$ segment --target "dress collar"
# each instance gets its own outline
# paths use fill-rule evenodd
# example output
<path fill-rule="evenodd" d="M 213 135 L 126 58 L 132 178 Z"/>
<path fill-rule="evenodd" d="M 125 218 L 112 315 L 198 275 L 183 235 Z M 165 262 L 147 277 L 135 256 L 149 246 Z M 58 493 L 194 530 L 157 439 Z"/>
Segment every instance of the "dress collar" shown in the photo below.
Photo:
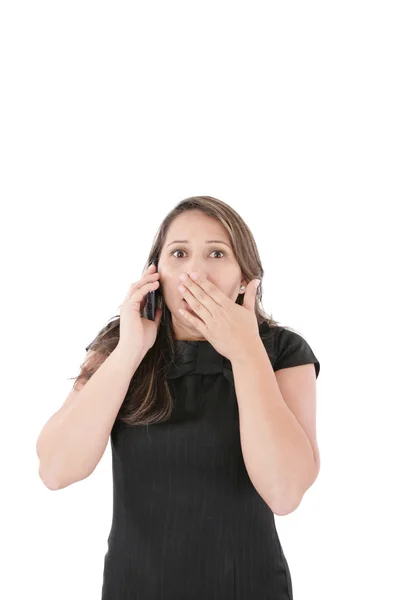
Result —
<path fill-rule="evenodd" d="M 216 351 L 212 344 L 206 340 L 174 340 L 175 349 L 176 351 L 174 363 L 169 368 L 167 372 L 167 379 L 175 379 L 184 375 L 195 374 L 215 374 L 222 373 L 233 384 L 233 377 L 231 361 Z M 259 325 L 260 336 L 269 328 L 268 324 L 265 322 Z"/>

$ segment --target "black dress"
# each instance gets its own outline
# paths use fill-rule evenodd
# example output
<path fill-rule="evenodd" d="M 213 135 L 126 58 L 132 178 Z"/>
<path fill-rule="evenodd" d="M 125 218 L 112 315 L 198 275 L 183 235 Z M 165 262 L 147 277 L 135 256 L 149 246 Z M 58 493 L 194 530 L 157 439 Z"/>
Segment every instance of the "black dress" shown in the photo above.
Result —
<path fill-rule="evenodd" d="M 111 434 L 113 481 L 113 517 L 104 564 L 102 600 L 293 600 L 290 571 L 275 527 L 274 514 L 255 489 L 247 473 L 241 451 L 238 410 L 231 362 L 218 353 L 209 342 L 175 340 L 179 354 L 168 375 L 169 385 L 174 398 L 174 409 L 169 422 L 131 427 L 116 419 Z M 270 327 L 265 322 L 258 328 L 274 370 L 314 362 L 317 377 L 320 369 L 319 362 L 305 339 L 298 334 L 282 327 Z"/>

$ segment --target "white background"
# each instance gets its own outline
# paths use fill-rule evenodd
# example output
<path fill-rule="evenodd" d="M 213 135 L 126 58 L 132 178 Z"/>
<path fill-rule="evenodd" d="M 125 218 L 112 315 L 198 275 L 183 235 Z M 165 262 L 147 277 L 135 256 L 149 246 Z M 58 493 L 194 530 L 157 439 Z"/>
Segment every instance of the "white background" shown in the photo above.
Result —
<path fill-rule="evenodd" d="M 98 600 L 112 508 L 111 445 L 90 478 L 58 491 L 48 491 L 39 478 L 35 445 L 42 425 L 64 402 L 85 355 L 84 348 L 119 307 L 131 283 L 139 279 L 156 230 L 167 213 L 179 200 L 192 195 L 211 195 L 226 201 L 241 214 L 254 233 L 264 265 L 263 306 L 269 315 L 304 334 L 322 365 L 317 384 L 317 427 L 322 471 L 296 511 L 275 521 L 291 571 L 295 600 L 340 600 L 394 598 L 398 592 L 397 574 L 399 523 L 398 463 L 399 349 L 398 241 L 399 173 L 399 22 L 396 2 L 198 2 L 23 2 L 15 0 L 2 3 L 0 18 L 1 85 L 2 319 L 2 596 L 8 600 L 24 598 Z"/>

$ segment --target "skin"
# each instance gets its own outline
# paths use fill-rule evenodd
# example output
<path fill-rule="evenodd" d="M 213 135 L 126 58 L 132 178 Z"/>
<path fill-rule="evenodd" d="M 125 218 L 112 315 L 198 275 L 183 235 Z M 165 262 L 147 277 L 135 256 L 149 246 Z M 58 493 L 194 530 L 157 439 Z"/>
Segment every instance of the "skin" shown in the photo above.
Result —
<path fill-rule="evenodd" d="M 192 210 L 183 213 L 174 219 L 170 226 L 159 258 L 158 269 L 162 291 L 163 299 L 171 313 L 174 334 L 176 339 L 185 340 L 205 340 L 201 333 L 178 312 L 178 308 L 183 308 L 191 313 L 195 314 L 192 310 L 183 300 L 183 293 L 178 289 L 181 282 L 179 277 L 182 272 L 188 274 L 195 272 L 209 280 L 227 296 L 235 302 L 239 294 L 244 292 L 239 288 L 247 283 L 242 276 L 241 269 L 234 255 L 229 234 L 218 221 L 198 210 Z M 226 244 L 214 243 L 207 244 L 205 240 L 220 240 Z M 190 243 L 178 243 L 170 244 L 175 240 L 188 240 Z"/>

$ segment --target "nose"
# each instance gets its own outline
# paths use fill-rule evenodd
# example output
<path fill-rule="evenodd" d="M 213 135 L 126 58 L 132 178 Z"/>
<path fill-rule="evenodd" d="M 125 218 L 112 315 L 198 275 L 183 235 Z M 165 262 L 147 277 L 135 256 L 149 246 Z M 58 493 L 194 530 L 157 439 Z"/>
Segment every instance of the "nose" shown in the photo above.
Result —
<path fill-rule="evenodd" d="M 200 266 L 193 263 L 192 264 L 186 263 L 185 267 L 180 269 L 178 277 L 183 273 L 184 273 L 189 277 L 191 273 L 197 273 L 200 279 L 205 274 L 200 267 Z"/>
<path fill-rule="evenodd" d="M 185 264 L 185 266 L 179 270 L 179 272 L 177 275 L 177 281 L 178 285 L 187 285 L 189 281 L 196 282 L 201 278 L 205 277 L 205 272 L 200 270 L 196 265 L 190 266 L 192 265 Z M 191 274 L 195 273 L 199 274 L 198 275 L 197 279 L 192 279 Z M 186 275 L 186 279 L 181 279 L 181 277 L 184 273 Z"/>

